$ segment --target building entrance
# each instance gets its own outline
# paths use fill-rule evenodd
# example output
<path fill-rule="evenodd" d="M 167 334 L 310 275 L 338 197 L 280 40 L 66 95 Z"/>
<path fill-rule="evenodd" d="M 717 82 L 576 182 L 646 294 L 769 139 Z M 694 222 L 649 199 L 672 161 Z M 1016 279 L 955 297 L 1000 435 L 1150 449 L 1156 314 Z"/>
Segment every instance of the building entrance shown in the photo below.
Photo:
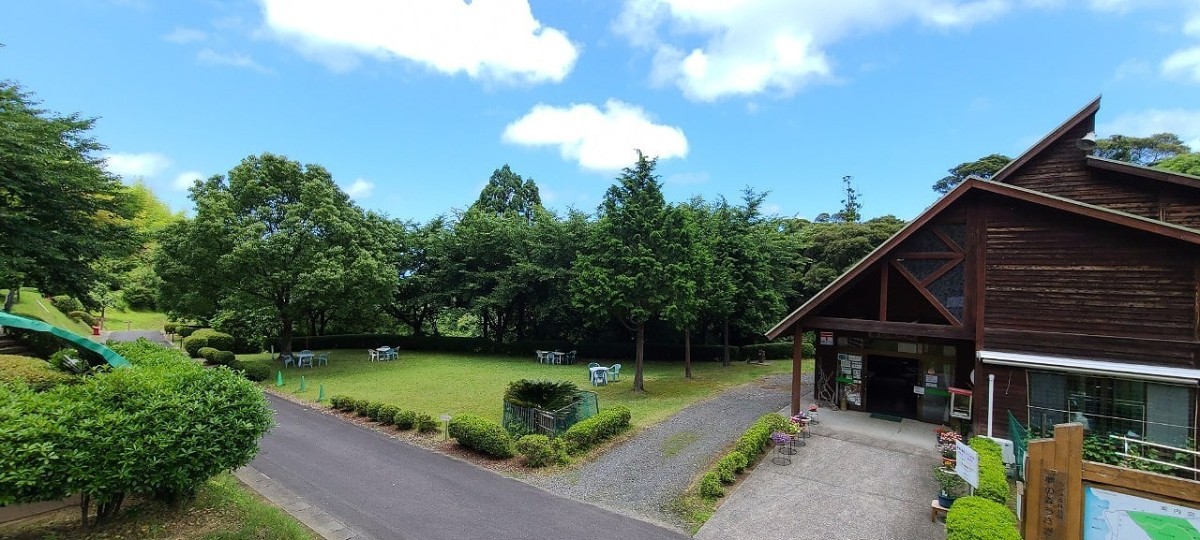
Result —
<path fill-rule="evenodd" d="M 914 359 L 872 355 L 867 358 L 865 407 L 868 412 L 884 414 L 913 419 L 917 419 L 917 396 L 913 391 L 918 372 L 918 361 Z"/>

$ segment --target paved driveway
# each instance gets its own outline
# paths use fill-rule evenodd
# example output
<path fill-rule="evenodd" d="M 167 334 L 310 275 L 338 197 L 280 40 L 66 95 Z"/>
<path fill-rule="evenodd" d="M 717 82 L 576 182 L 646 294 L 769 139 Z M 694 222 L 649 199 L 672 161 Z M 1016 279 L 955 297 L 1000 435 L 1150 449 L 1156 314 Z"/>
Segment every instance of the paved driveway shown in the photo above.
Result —
<path fill-rule="evenodd" d="M 357 531 L 380 539 L 461 540 L 543 539 L 562 538 L 577 540 L 624 538 L 654 540 L 687 538 L 676 532 L 552 494 L 461 461 L 392 439 L 378 432 L 359 427 L 337 417 L 269 395 L 278 425 L 261 440 L 261 451 L 251 465 L 260 472 Z"/>
<path fill-rule="evenodd" d="M 151 341 L 169 346 L 173 345 L 163 336 L 161 331 L 147 330 L 140 330 L 136 331 L 114 331 L 109 334 L 108 339 L 116 342 L 135 341 L 140 338 L 145 338 Z"/>
<path fill-rule="evenodd" d="M 930 503 L 937 491 L 931 471 L 938 461 L 932 449 L 932 437 L 920 448 L 896 438 L 882 439 L 869 434 L 827 428 L 833 415 L 822 415 L 822 435 L 813 435 L 787 465 L 773 449 L 696 535 L 697 540 L 735 540 L 769 538 L 786 538 L 794 540 L 933 540 L 946 538 L 943 523 L 930 523 Z"/>

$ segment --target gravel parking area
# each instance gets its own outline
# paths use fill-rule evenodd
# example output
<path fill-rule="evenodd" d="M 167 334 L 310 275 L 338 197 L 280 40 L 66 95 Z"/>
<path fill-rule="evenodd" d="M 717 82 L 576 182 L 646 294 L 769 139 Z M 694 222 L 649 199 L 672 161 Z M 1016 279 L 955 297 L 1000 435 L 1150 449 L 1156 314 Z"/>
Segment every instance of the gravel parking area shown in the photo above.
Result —
<path fill-rule="evenodd" d="M 697 473 L 707 466 L 759 416 L 780 410 L 789 403 L 790 373 L 763 378 L 727 391 L 713 398 L 686 408 L 665 421 L 641 432 L 629 441 L 609 451 L 594 461 L 571 471 L 547 477 L 530 477 L 526 481 L 549 491 L 684 531 L 687 525 L 670 509 L 673 502 L 686 488 Z"/>

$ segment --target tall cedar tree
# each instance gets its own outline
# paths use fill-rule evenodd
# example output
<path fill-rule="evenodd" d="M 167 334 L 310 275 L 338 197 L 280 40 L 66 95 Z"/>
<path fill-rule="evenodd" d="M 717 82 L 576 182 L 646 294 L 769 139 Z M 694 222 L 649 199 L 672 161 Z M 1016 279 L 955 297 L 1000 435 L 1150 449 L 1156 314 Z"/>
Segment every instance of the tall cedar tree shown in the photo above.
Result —
<path fill-rule="evenodd" d="M 686 280 L 686 271 L 679 262 L 684 259 L 678 232 L 679 223 L 671 209 L 665 204 L 658 176 L 653 173 L 657 160 L 647 158 L 639 150 L 637 164 L 624 170 L 617 183 L 609 188 L 598 211 L 599 218 L 586 251 L 579 254 L 575 262 L 576 279 L 573 283 L 572 300 L 576 307 L 597 319 L 613 318 L 619 321 L 636 334 L 635 373 L 633 391 L 644 391 L 643 379 L 645 328 L 647 321 L 663 317 Z"/>

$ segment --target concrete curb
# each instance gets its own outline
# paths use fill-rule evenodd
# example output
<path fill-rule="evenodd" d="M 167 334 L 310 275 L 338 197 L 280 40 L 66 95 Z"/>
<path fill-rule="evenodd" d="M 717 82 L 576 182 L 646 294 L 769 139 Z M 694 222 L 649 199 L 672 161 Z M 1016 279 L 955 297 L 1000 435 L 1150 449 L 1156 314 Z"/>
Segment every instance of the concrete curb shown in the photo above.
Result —
<path fill-rule="evenodd" d="M 306 525 L 326 540 L 372 540 L 369 536 L 354 530 L 336 519 L 325 511 L 310 504 L 301 497 L 275 482 L 271 478 L 248 465 L 235 471 L 234 475 L 252 489 Z"/>

